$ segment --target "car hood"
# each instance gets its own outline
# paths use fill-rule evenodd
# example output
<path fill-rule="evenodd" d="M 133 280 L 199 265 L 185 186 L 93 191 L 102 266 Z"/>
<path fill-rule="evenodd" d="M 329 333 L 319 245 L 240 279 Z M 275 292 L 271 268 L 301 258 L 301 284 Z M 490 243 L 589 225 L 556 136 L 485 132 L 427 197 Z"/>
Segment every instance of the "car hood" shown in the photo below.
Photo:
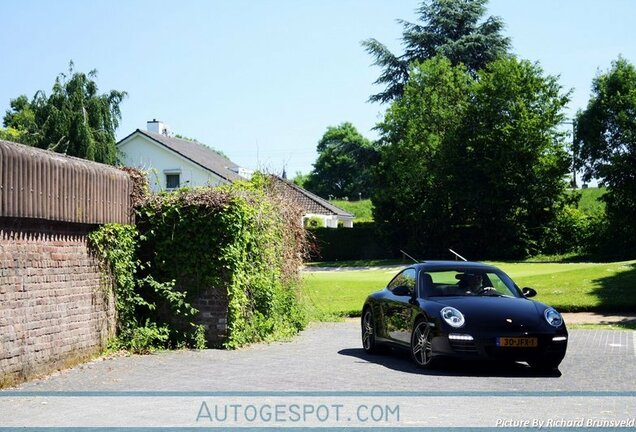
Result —
<path fill-rule="evenodd" d="M 543 311 L 547 306 L 525 298 L 477 296 L 475 297 L 439 297 L 434 300 L 444 306 L 451 306 L 459 310 L 465 317 L 467 327 L 480 328 L 499 328 L 503 326 L 512 330 L 523 330 L 530 331 L 549 327 L 543 316 Z"/>

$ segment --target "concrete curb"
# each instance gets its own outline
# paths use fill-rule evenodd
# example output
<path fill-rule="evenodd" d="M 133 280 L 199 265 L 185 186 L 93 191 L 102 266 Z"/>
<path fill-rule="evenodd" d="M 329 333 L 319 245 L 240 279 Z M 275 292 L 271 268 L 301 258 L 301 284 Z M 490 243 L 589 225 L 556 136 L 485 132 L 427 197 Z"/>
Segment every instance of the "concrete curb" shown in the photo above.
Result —
<path fill-rule="evenodd" d="M 636 323 L 636 314 L 609 314 L 593 312 L 577 312 L 575 313 L 562 313 L 564 319 L 567 324 L 619 324 Z"/>

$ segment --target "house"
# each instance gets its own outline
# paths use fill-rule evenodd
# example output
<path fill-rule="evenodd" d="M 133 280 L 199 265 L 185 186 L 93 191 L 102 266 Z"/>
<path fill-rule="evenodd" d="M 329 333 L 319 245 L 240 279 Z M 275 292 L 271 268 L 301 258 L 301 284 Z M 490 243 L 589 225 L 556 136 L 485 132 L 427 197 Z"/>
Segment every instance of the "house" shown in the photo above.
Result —
<path fill-rule="evenodd" d="M 354 215 L 349 213 L 318 196 L 302 188 L 287 180 L 275 175 L 271 176 L 275 189 L 285 198 L 296 202 L 303 210 L 303 221 L 310 218 L 316 218 L 322 221 L 323 227 L 336 228 L 340 226 L 350 228 L 353 226 Z"/>
<path fill-rule="evenodd" d="M 178 138 L 170 135 L 165 124 L 156 120 L 147 122 L 147 131 L 138 129 L 117 143 L 118 148 L 122 155 L 124 165 L 139 168 L 149 173 L 149 183 L 152 191 L 172 190 L 186 186 L 217 186 L 244 179 L 249 179 L 253 173 L 251 170 L 240 167 L 222 154 L 199 142 Z M 324 227 L 336 228 L 340 226 L 352 228 L 354 216 L 335 206 L 316 195 L 278 176 L 272 176 L 276 188 L 285 197 L 296 202 L 304 210 L 303 221 L 312 218 L 320 219 Z"/>
<path fill-rule="evenodd" d="M 149 172 L 149 183 L 152 191 L 171 190 L 186 186 L 216 186 L 251 177 L 251 171 L 240 167 L 223 155 L 209 147 L 199 142 L 179 138 L 169 135 L 166 125 L 160 121 L 154 120 L 147 122 L 147 131 L 138 129 L 117 143 L 118 148 L 123 156 L 123 161 L 126 166 L 136 167 Z"/>

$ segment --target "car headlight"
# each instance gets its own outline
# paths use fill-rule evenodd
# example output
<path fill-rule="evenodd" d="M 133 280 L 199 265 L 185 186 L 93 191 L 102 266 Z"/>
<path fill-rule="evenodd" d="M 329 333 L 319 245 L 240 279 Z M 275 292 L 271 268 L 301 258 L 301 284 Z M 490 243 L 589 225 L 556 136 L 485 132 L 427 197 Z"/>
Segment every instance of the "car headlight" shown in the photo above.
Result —
<path fill-rule="evenodd" d="M 551 308 L 547 308 L 544 312 L 544 316 L 546 320 L 551 326 L 556 327 L 560 327 L 563 323 L 563 319 L 560 313 L 555 310 L 556 309 Z"/>
<path fill-rule="evenodd" d="M 455 328 L 462 327 L 465 323 L 465 319 L 462 313 L 458 310 L 452 307 L 445 307 L 439 312 L 446 323 Z"/>

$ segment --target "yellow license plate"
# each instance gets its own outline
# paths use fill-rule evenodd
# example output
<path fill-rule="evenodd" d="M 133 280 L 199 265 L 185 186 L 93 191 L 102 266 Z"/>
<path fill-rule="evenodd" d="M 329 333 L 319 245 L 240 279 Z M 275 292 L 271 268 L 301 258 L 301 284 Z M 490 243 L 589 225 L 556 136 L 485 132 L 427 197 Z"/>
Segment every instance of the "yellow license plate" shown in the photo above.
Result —
<path fill-rule="evenodd" d="M 537 347 L 538 345 L 538 339 L 534 337 L 498 337 L 497 340 L 497 346 L 502 347 L 518 348 Z"/>

